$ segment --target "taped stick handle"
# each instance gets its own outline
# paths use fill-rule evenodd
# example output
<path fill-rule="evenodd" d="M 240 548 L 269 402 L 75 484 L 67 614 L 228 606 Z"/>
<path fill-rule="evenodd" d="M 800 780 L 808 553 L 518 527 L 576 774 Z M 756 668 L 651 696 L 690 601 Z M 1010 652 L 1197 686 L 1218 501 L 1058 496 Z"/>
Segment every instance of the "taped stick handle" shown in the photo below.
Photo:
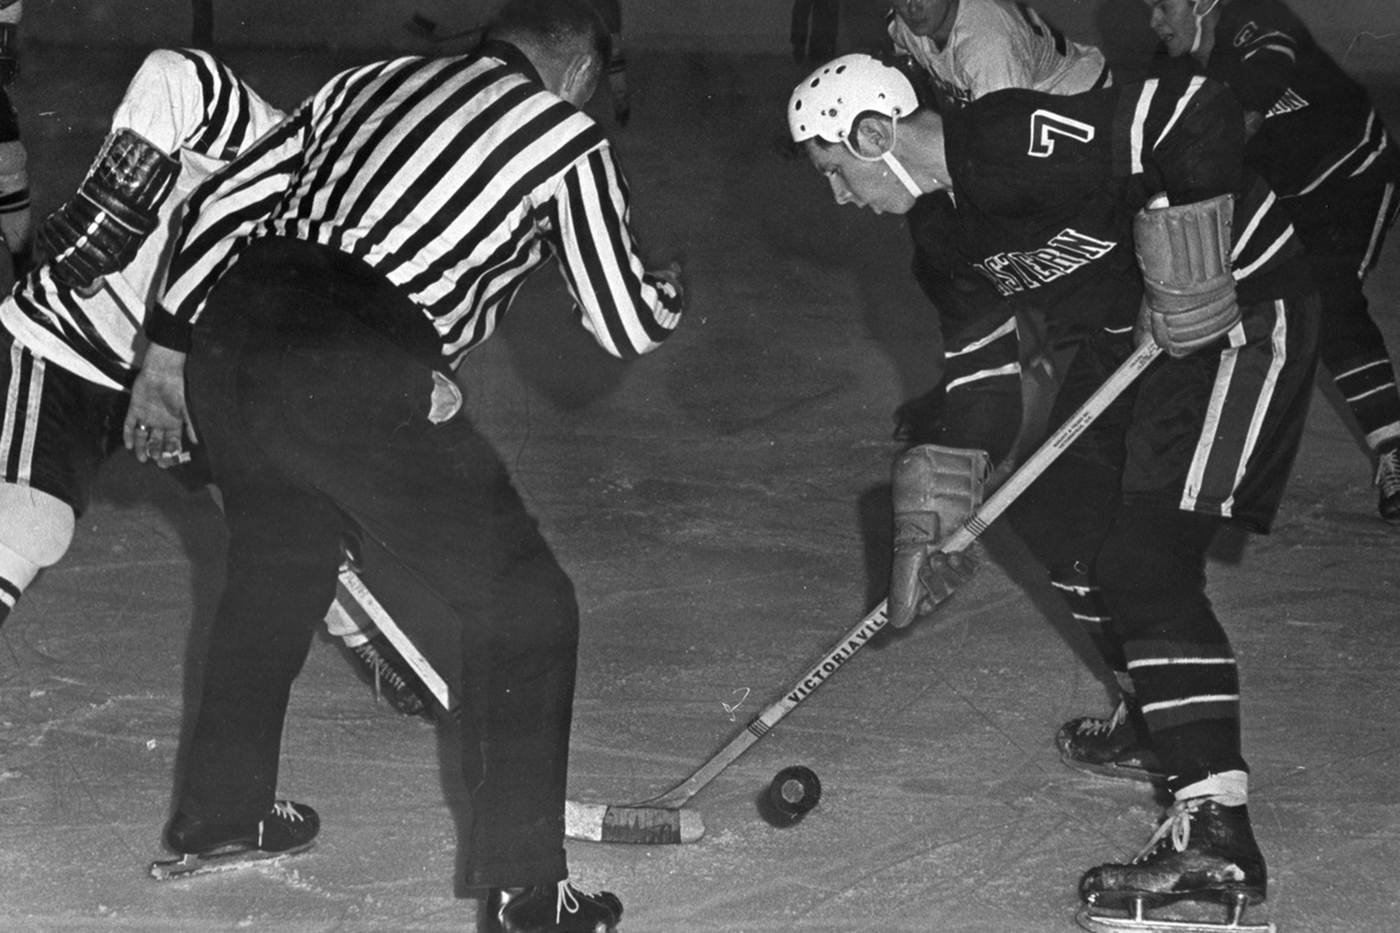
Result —
<path fill-rule="evenodd" d="M 984 503 L 977 513 L 941 544 L 942 551 L 965 549 L 986 531 L 990 524 L 1005 511 L 1046 468 L 1066 450 L 1159 355 L 1162 349 L 1149 340 L 1139 347 Z M 762 737 L 871 639 L 888 621 L 887 599 L 869 613 L 812 667 L 778 700 L 753 719 L 748 727 L 682 783 L 663 794 L 634 806 L 671 808 L 681 806 Z"/>

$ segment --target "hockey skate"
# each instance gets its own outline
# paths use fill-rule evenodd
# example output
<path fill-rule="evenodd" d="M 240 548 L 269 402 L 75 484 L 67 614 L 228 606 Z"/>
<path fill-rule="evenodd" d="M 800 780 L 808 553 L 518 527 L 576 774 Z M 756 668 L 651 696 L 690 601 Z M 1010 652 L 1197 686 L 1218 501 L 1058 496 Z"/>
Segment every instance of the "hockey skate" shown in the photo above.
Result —
<path fill-rule="evenodd" d="M 376 700 L 384 700 L 399 713 L 406 716 L 417 716 L 431 721 L 433 717 L 432 705 L 426 698 L 426 688 L 395 649 L 381 633 L 367 641 L 350 647 L 350 651 L 359 661 L 371 680 Z"/>
<path fill-rule="evenodd" d="M 223 827 L 207 827 L 178 813 L 166 830 L 166 843 L 174 852 L 181 853 L 179 858 L 153 861 L 150 870 L 156 880 L 169 880 L 247 867 L 255 864 L 274 861 L 310 850 L 319 830 L 319 817 L 315 810 L 305 804 L 277 801 L 268 815 L 247 833 L 222 833 Z"/>
<path fill-rule="evenodd" d="M 485 903 L 486 922 L 481 926 L 482 933 L 615 933 L 623 911 L 621 900 L 611 892 L 584 893 L 567 880 L 558 883 L 528 887 L 514 892 L 493 890 Z"/>
<path fill-rule="evenodd" d="M 1143 852 L 1127 864 L 1104 864 L 1091 869 L 1082 877 L 1079 890 L 1085 903 L 1076 918 L 1083 927 L 1096 933 L 1221 933 L 1275 933 L 1271 922 L 1243 922 L 1246 908 L 1266 901 L 1267 875 L 1264 860 L 1253 837 L 1246 806 L 1224 806 L 1207 797 L 1175 802 Z M 1162 912 L 1188 902 L 1199 912 L 1201 904 L 1226 908 L 1224 921 L 1178 918 Z"/>
<path fill-rule="evenodd" d="M 1118 779 L 1158 783 L 1164 779 L 1156 754 L 1149 746 L 1146 728 L 1135 700 L 1125 694 L 1109 718 L 1082 717 L 1071 720 L 1061 727 L 1055 738 L 1063 762 L 1070 767 Z"/>
<path fill-rule="evenodd" d="M 1378 511 L 1382 519 L 1391 523 L 1400 523 L 1400 442 L 1393 442 L 1378 450 L 1378 464 L 1374 483 L 1378 490 Z"/>

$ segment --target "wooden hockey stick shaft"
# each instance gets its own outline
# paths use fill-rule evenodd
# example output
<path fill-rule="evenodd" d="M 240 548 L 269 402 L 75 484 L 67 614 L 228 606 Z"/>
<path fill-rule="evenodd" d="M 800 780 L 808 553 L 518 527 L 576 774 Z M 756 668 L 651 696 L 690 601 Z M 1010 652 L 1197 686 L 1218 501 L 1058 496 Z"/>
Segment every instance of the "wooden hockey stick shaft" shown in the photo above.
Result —
<path fill-rule="evenodd" d="M 568 838 L 615 842 L 691 842 L 700 838 L 704 831 L 702 818 L 695 812 L 662 811 L 607 814 L 604 806 L 565 801 L 565 831 Z M 442 707 L 452 713 L 459 705 L 457 695 L 368 588 L 353 569 L 347 566 L 340 570 L 336 602 L 331 609 L 345 614 L 353 625 L 362 630 L 371 625 L 385 636 Z"/>
<path fill-rule="evenodd" d="M 340 570 L 337 600 L 345 611 L 357 607 L 372 624 L 382 633 L 442 706 L 450 712 L 459 705 L 455 694 L 427 659 L 422 654 L 350 566 L 345 566 Z"/>
<path fill-rule="evenodd" d="M 571 803 L 570 837 L 595 841 L 654 844 L 687 841 L 680 817 L 690 812 L 680 808 L 775 726 L 785 716 L 855 654 L 888 622 L 887 602 L 882 602 L 849 631 L 776 702 L 763 711 L 737 736 L 685 780 L 661 795 L 630 805 L 585 804 Z M 1161 352 L 1150 340 L 1133 353 L 1058 429 L 990 496 L 974 516 L 944 542 L 942 550 L 962 550 L 972 544 L 1053 461 L 1059 457 Z M 583 835 L 574 834 L 581 828 L 587 829 Z"/>

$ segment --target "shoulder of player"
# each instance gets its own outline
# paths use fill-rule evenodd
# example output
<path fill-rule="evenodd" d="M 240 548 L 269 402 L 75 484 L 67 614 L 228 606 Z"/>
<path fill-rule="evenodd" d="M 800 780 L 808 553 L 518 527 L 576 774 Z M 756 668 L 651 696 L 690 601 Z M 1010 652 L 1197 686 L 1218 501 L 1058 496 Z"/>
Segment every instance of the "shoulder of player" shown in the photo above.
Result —
<path fill-rule="evenodd" d="M 1229 49 L 1233 54 L 1241 55 L 1261 44 L 1271 41 L 1295 45 L 1308 33 L 1306 27 L 1293 11 L 1280 0 L 1228 0 L 1224 4 L 1221 18 L 1216 28 L 1216 50 Z"/>
<path fill-rule="evenodd" d="M 952 31 L 952 39 L 960 36 L 966 39 L 989 39 L 998 38 L 1004 42 L 1014 37 L 1025 38 L 1031 31 L 1031 24 L 1010 0 L 961 0 Z"/>

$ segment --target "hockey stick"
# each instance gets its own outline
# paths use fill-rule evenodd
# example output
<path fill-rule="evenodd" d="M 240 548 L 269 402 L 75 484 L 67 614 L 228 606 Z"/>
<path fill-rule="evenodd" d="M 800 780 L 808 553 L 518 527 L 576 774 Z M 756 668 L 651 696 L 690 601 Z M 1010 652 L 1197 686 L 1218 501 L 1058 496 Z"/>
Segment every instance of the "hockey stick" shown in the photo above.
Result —
<path fill-rule="evenodd" d="M 415 12 L 408 21 L 403 24 L 403 28 L 415 36 L 435 45 L 475 36 L 481 34 L 485 28 L 484 24 L 441 35 L 437 34 L 437 22 Z"/>
<path fill-rule="evenodd" d="M 384 635 L 437 700 L 450 714 L 460 705 L 456 694 L 350 566 L 346 565 L 340 571 L 337 589 L 336 605 L 361 631 L 371 625 Z M 598 832 L 593 811 L 597 806 L 565 801 L 565 831 L 568 838 L 583 839 L 595 838 Z M 688 811 L 669 818 L 675 838 L 671 842 L 694 842 L 704 834 L 703 822 L 698 814 Z M 620 824 L 609 829 L 609 841 L 623 841 L 628 829 Z M 616 819 L 626 820 L 628 815 L 623 814 Z"/>
<path fill-rule="evenodd" d="M 347 565 L 340 570 L 337 591 L 337 602 L 361 630 L 365 627 L 363 623 L 367 620 L 384 635 L 433 695 L 442 707 L 450 713 L 458 707 L 457 697 L 436 670 L 402 630 L 379 601 L 369 590 L 353 568 Z"/>
<path fill-rule="evenodd" d="M 696 814 L 682 808 L 691 798 L 774 727 L 786 715 L 872 639 L 888 623 L 887 600 L 874 609 L 849 631 L 776 702 L 752 720 L 750 725 L 684 781 L 659 796 L 628 805 L 570 803 L 568 836 L 577 839 L 604 842 L 659 844 L 692 841 L 686 837 L 704 826 Z M 942 544 L 942 551 L 962 550 L 971 545 L 1053 461 L 1059 457 L 1161 352 L 1158 346 L 1149 340 L 1134 353 L 986 501 L 980 509 Z"/>

